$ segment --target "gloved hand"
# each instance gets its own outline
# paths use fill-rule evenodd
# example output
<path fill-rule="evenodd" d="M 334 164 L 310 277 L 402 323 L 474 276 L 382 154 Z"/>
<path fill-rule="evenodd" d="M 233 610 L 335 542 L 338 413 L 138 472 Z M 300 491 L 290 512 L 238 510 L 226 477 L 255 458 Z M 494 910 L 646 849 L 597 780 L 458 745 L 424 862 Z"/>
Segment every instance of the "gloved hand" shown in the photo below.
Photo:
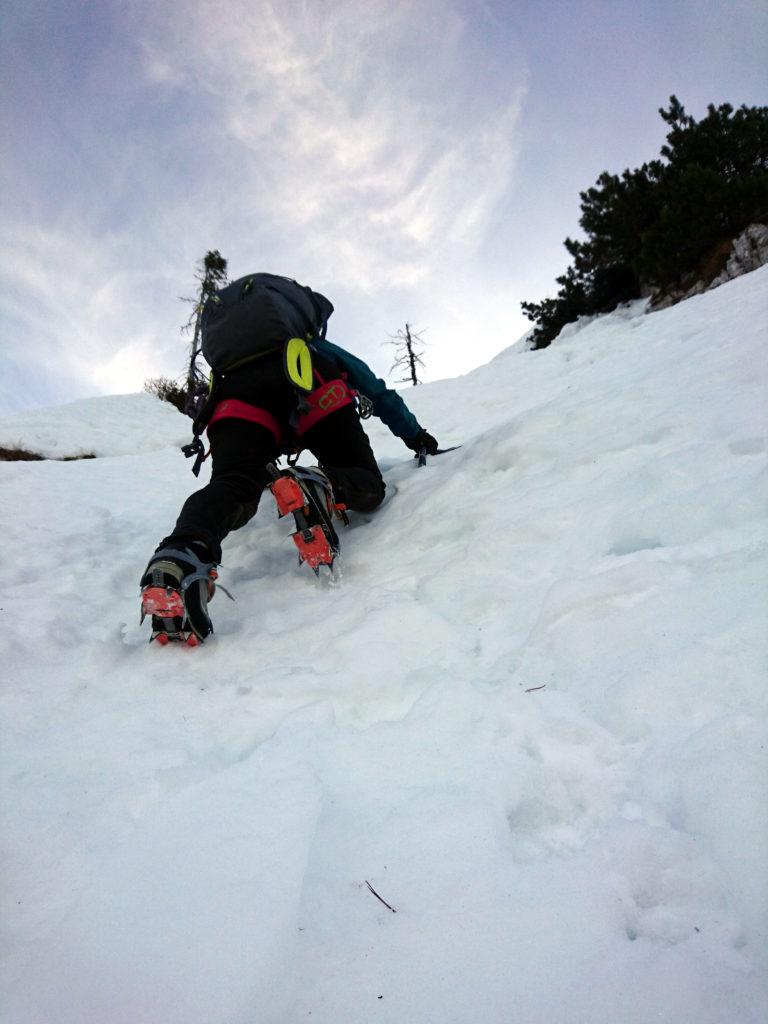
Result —
<path fill-rule="evenodd" d="M 435 455 L 439 447 L 437 440 L 430 434 L 426 430 L 422 429 L 414 438 L 406 442 L 407 446 L 416 453 L 423 449 L 430 455 Z"/>

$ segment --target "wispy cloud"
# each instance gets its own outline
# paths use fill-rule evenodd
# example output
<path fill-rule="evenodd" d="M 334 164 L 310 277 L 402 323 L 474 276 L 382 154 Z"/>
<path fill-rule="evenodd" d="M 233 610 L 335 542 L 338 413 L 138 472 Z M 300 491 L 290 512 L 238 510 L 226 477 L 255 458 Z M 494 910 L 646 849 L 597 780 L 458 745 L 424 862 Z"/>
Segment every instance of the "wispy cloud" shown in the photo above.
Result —
<path fill-rule="evenodd" d="M 180 24 L 176 19 L 148 47 L 147 71 L 157 79 L 207 93 L 215 102 L 203 148 L 222 146 L 234 164 L 225 181 L 229 211 L 236 196 L 242 222 L 253 224 L 259 236 L 275 232 L 284 248 L 297 248 L 327 275 L 367 289 L 389 284 L 412 283 L 425 276 L 446 247 L 472 245 L 508 186 L 515 150 L 514 126 L 522 94 L 522 68 L 511 59 L 500 80 L 473 62 L 472 27 L 454 4 L 428 2 L 251 3 L 244 0 L 223 4 L 202 0 Z M 196 52 L 194 64 L 187 61 L 193 39 Z"/>
<path fill-rule="evenodd" d="M 135 264 L 121 265 L 122 249 L 113 242 L 84 232 L 81 225 L 46 229 L 4 222 L 0 227 L 0 278 L 3 282 L 1 309 L 4 325 L 1 353 L 12 363 L 24 362 L 62 381 L 76 381 L 89 390 L 119 392 L 140 386 L 143 380 L 157 371 L 157 342 L 154 334 L 138 326 L 146 309 L 144 298 L 152 271 L 141 272 Z"/>
<path fill-rule="evenodd" d="M 0 291 L 0 405 L 140 388 L 144 377 L 180 373 L 186 346 L 178 331 L 186 313 L 177 298 L 192 289 L 192 269 L 208 248 L 220 248 L 235 275 L 261 269 L 292 275 L 327 292 L 337 305 L 332 336 L 387 372 L 381 342 L 406 319 L 430 330 L 430 376 L 461 372 L 491 356 L 527 327 L 517 302 L 545 295 L 566 260 L 560 240 L 577 228 L 578 193 L 604 169 L 618 169 L 652 157 L 662 137 L 656 108 L 674 90 L 696 115 L 711 101 L 763 102 L 765 5 L 747 0 L 695 17 L 696 3 L 639 5 L 628 0 L 581 5 L 489 0 L 203 0 L 85 4 L 80 0 L 7 4 L 0 47 L 7 88 L 0 92 L 5 144 L 0 165 Z"/>
<path fill-rule="evenodd" d="M 38 183 L 22 218 L 6 210 L 0 225 L 5 364 L 57 380 L 79 381 L 79 392 L 136 390 L 147 376 L 180 372 L 184 349 L 177 330 L 185 314 L 176 297 L 190 291 L 192 267 L 208 248 L 221 247 L 235 273 L 261 268 L 290 274 L 331 292 L 367 328 L 371 297 L 394 291 L 438 293 L 448 267 L 462 272 L 511 183 L 524 78 L 523 60 L 503 33 L 484 39 L 478 13 L 460 0 L 226 0 L 194 0 L 182 9 L 140 2 L 112 14 L 90 42 L 89 64 L 68 62 L 61 82 L 41 64 L 27 83 L 49 118 L 28 149 L 26 164 L 8 170 L 7 179 L 21 196 L 21 182 Z M 370 345 L 380 345 L 378 324 L 370 332 Z M 109 79 L 112 59 L 120 73 Z"/>

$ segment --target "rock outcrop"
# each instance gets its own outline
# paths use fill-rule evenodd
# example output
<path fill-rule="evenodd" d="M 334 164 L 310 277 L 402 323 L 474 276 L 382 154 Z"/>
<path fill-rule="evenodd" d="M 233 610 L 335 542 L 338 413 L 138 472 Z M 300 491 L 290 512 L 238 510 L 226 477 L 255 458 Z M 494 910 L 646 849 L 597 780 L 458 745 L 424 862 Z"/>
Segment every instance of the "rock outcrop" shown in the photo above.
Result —
<path fill-rule="evenodd" d="M 678 302 L 716 287 L 744 274 L 757 269 L 768 262 L 768 224 L 757 223 L 751 225 L 732 241 L 721 243 L 712 250 L 702 262 L 696 272 L 686 277 L 679 285 L 664 289 L 651 296 L 650 310 L 657 310 L 666 308 Z"/>

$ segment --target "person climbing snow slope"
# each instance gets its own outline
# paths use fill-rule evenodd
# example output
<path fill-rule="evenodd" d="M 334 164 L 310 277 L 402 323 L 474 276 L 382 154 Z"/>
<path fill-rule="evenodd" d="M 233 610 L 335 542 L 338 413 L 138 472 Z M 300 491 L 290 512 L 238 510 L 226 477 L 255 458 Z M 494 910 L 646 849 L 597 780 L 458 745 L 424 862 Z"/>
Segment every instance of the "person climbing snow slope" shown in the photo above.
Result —
<path fill-rule="evenodd" d="M 212 468 L 209 483 L 186 499 L 172 531 L 159 543 L 140 580 L 142 619 L 152 617 L 151 640 L 184 642 L 194 647 L 213 632 L 207 606 L 215 591 L 222 542 L 228 533 L 245 525 L 255 515 L 263 490 L 269 486 L 281 516 L 293 513 L 296 529 L 293 536 L 300 558 L 317 573 L 321 565 L 332 566 L 340 547 L 334 521 L 347 521 L 347 511 L 371 512 L 383 502 L 386 486 L 360 419 L 373 413 L 415 453 L 437 454 L 439 442 L 420 425 L 403 400 L 354 355 L 325 339 L 325 327 L 334 306 L 323 296 L 285 277 L 260 272 L 234 281 L 209 296 L 202 311 L 202 353 L 213 370 L 205 399 L 195 408 L 195 441 L 184 448 L 186 455 L 196 455 L 195 475 L 206 457 L 199 434 L 207 428 Z M 296 465 L 295 460 L 304 449 L 312 453 L 318 464 L 309 468 Z M 279 470 L 275 464 L 281 455 L 291 455 L 293 464 Z"/>

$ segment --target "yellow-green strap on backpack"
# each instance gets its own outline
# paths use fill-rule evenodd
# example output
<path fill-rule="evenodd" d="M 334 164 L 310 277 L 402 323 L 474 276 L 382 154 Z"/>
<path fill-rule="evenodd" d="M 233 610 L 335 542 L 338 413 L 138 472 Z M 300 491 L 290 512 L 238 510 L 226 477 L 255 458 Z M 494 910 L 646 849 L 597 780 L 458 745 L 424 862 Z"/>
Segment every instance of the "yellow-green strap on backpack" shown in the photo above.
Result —
<path fill-rule="evenodd" d="M 314 386 L 313 371 L 311 354 L 307 341 L 301 338 L 295 337 L 287 341 L 284 350 L 284 369 L 289 380 L 293 386 L 306 393 L 312 392 Z"/>

